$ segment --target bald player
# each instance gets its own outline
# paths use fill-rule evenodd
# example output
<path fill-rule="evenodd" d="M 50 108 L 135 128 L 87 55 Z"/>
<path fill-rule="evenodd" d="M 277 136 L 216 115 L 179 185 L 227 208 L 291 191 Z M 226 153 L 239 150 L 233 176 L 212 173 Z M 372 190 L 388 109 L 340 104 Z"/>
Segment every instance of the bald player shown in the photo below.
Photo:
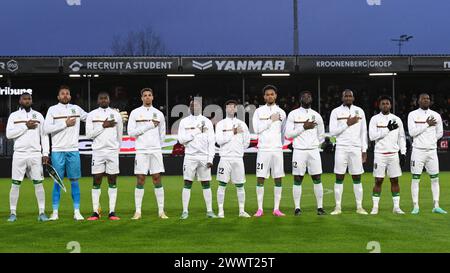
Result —
<path fill-rule="evenodd" d="M 443 124 L 441 116 L 436 112 L 430 109 L 431 101 L 430 96 L 425 93 L 421 93 L 418 100 L 419 108 L 408 114 L 408 130 L 410 135 L 413 139 L 413 148 L 411 158 L 411 165 L 412 181 L 411 190 L 414 209 L 411 214 L 419 214 L 419 186 L 420 178 L 424 167 L 430 176 L 433 201 L 433 206 L 432 213 L 444 214 L 448 213 L 439 206 L 440 189 L 439 182 L 439 162 L 437 154 L 437 142 L 443 135 Z"/>
<path fill-rule="evenodd" d="M 366 215 L 368 214 L 362 206 L 363 196 L 363 188 L 361 182 L 361 176 L 364 172 L 363 165 L 367 159 L 367 152 L 368 144 L 366 119 L 363 109 L 353 104 L 355 99 L 354 95 L 352 90 L 347 89 L 342 92 L 342 104 L 331 112 L 329 127 L 331 135 L 336 137 L 335 165 L 334 172 L 336 176 L 336 180 L 334 188 L 336 205 L 335 210 L 330 214 L 337 215 L 342 214 L 341 205 L 343 190 L 343 182 L 347 171 L 352 176 L 354 193 L 356 201 L 356 213 Z"/>

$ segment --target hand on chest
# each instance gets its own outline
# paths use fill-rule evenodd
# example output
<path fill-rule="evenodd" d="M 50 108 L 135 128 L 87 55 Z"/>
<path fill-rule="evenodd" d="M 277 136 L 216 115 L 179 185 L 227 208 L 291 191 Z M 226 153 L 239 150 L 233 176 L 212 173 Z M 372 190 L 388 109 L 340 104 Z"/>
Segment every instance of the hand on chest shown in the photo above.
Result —
<path fill-rule="evenodd" d="M 196 129 L 199 129 L 201 133 L 204 133 L 208 131 L 208 127 L 205 120 L 199 119 L 189 119 L 191 120 L 186 120 L 185 126 L 185 130 L 188 132 L 191 132 Z"/>
<path fill-rule="evenodd" d="M 271 120 L 271 119 L 275 122 L 281 122 L 284 118 L 281 111 L 278 109 L 266 109 L 268 110 L 261 111 L 259 114 L 259 119 L 262 121 Z M 277 120 L 274 120 L 275 119 Z"/>
<path fill-rule="evenodd" d="M 115 126 L 108 124 L 108 126 L 104 126 L 105 124 L 105 122 L 116 122 L 116 117 L 113 112 L 107 111 L 97 111 L 95 115 L 92 120 L 94 126 L 99 127 L 103 127 L 106 129 L 110 129 L 114 127 L 116 127 Z"/>
<path fill-rule="evenodd" d="M 36 113 L 29 113 L 27 114 L 22 114 L 15 117 L 17 118 L 14 118 L 14 124 L 18 125 L 19 124 L 23 124 L 26 126 L 27 126 L 26 124 L 31 121 L 32 122 L 37 126 L 34 128 L 28 128 L 30 129 L 34 129 L 39 128 L 40 125 L 41 127 L 41 122 L 38 117 Z"/>
<path fill-rule="evenodd" d="M 225 122 L 223 126 L 222 131 L 225 134 L 234 135 L 234 133 L 235 129 L 239 128 L 243 128 L 239 124 L 232 121 L 228 121 L 230 122 Z M 237 131 L 241 132 L 243 130 L 241 129 Z"/>
<path fill-rule="evenodd" d="M 137 118 L 137 121 L 143 121 L 148 122 L 155 121 L 159 122 L 160 121 L 157 113 L 155 112 L 146 111 L 141 113 L 140 113 Z"/>
<path fill-rule="evenodd" d="M 317 116 L 312 113 L 304 113 L 297 115 L 294 119 L 294 124 L 298 125 L 303 124 L 307 121 L 313 122 L 317 122 L 316 117 Z"/>
<path fill-rule="evenodd" d="M 56 122 L 65 122 L 68 118 L 75 119 L 76 119 L 77 123 L 79 121 L 80 115 L 76 109 L 77 108 L 63 108 L 65 109 L 60 109 L 55 113 L 53 117 Z"/>
<path fill-rule="evenodd" d="M 428 120 L 436 120 L 436 117 L 432 114 L 426 114 L 422 115 L 417 115 L 414 119 L 414 123 L 415 121 L 416 126 L 427 126 L 428 124 Z"/>

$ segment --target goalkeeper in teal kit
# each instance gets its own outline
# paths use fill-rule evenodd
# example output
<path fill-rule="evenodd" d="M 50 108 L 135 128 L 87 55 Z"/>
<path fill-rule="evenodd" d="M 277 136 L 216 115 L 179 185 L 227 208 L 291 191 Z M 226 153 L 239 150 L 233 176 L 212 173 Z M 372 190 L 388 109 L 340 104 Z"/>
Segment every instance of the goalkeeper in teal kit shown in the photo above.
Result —
<path fill-rule="evenodd" d="M 45 132 L 51 135 L 52 148 L 51 155 L 51 162 L 61 178 L 68 177 L 71 183 L 71 192 L 74 208 L 74 220 L 85 220 L 80 212 L 80 196 L 79 179 L 81 176 L 80 161 L 80 157 L 78 149 L 78 145 L 80 122 L 85 121 L 87 117 L 87 113 L 78 106 L 69 103 L 71 99 L 69 86 L 61 86 L 58 93 L 58 99 L 59 103 L 49 108 L 46 117 L 44 127 Z M 55 182 L 52 195 L 52 200 L 53 212 L 49 220 L 59 220 L 58 212 L 59 208 L 61 187 Z"/>

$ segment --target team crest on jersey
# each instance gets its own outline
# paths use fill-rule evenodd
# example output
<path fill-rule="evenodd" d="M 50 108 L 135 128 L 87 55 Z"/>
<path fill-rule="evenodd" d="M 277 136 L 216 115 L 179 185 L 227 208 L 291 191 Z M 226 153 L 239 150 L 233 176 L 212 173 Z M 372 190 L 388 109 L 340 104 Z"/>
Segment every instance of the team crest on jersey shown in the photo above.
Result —
<path fill-rule="evenodd" d="M 112 114 L 110 114 L 110 119 L 114 119 L 114 115 Z"/>
<path fill-rule="evenodd" d="M 157 114 L 155 113 L 153 113 L 153 119 L 157 119 Z"/>
<path fill-rule="evenodd" d="M 33 112 L 32 118 L 35 119 L 37 118 L 37 115 L 34 113 Z"/>
<path fill-rule="evenodd" d="M 355 110 L 355 114 L 358 115 L 359 115 L 359 110 Z"/>
<path fill-rule="evenodd" d="M 75 109 L 71 109 L 72 114 L 76 114 L 76 113 Z"/>
<path fill-rule="evenodd" d="M 311 120 L 314 121 L 315 121 L 315 115 L 312 115 Z"/>

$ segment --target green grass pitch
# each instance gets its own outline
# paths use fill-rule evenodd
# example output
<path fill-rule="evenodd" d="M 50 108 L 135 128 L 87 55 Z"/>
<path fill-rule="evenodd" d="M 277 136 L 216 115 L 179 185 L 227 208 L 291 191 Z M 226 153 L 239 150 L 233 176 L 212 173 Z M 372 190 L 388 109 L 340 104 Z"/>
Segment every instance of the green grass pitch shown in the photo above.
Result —
<path fill-rule="evenodd" d="M 271 216 L 273 205 L 273 180 L 267 180 L 264 203 L 265 213 L 263 218 L 238 219 L 236 191 L 233 185 L 228 185 L 225 202 L 225 219 L 206 219 L 205 207 L 200 185 L 196 181 L 192 190 L 189 220 L 180 221 L 181 205 L 182 178 L 178 176 L 168 176 L 163 178 L 166 196 L 166 211 L 170 219 L 161 221 L 157 216 L 157 209 L 151 181 L 147 180 L 143 206 L 143 218 L 140 222 L 130 220 L 134 211 L 134 177 L 120 177 L 118 181 L 118 201 L 116 211 L 122 220 L 113 222 L 104 218 L 96 222 L 75 222 L 72 218 L 72 203 L 70 193 L 61 193 L 60 221 L 41 223 L 37 222 L 37 206 L 32 183 L 28 179 L 22 183 L 18 207 L 18 222 L 6 223 L 9 212 L 9 199 L 10 179 L 0 179 L 0 229 L 1 235 L 0 252 L 71 252 L 66 249 L 68 241 L 80 242 L 81 252 L 364 252 L 369 252 L 366 245 L 371 241 L 380 242 L 381 252 L 450 252 L 450 216 L 432 214 L 432 197 L 428 175 L 423 175 L 420 191 L 421 215 L 411 215 L 410 174 L 406 173 L 401 179 L 401 206 L 407 215 L 393 215 L 389 182 L 385 180 L 380 205 L 380 213 L 376 216 L 356 215 L 351 179 L 347 175 L 344 186 L 343 214 L 339 216 L 316 216 L 315 203 L 312 180 L 308 176 L 303 184 L 302 208 L 305 213 L 299 217 L 293 217 L 292 176 L 288 175 L 284 180 L 283 195 L 281 209 L 288 215 L 282 219 Z M 91 178 L 82 178 L 81 183 L 81 211 L 86 218 L 91 212 Z M 333 175 L 328 174 L 323 176 L 324 190 L 324 207 L 329 214 L 334 206 L 333 184 Z M 441 188 L 441 207 L 450 211 L 450 172 L 440 174 Z M 247 196 L 246 209 L 252 215 L 256 209 L 255 175 L 248 175 L 246 187 Z M 369 211 L 372 206 L 371 193 L 373 182 L 372 174 L 365 174 L 363 180 L 365 209 Z M 52 181 L 45 179 L 47 213 L 51 212 L 51 197 Z M 107 186 L 105 179 L 102 186 L 101 205 L 105 213 L 108 209 Z M 217 213 L 216 195 L 217 183 L 214 179 L 212 185 L 214 209 Z"/>

